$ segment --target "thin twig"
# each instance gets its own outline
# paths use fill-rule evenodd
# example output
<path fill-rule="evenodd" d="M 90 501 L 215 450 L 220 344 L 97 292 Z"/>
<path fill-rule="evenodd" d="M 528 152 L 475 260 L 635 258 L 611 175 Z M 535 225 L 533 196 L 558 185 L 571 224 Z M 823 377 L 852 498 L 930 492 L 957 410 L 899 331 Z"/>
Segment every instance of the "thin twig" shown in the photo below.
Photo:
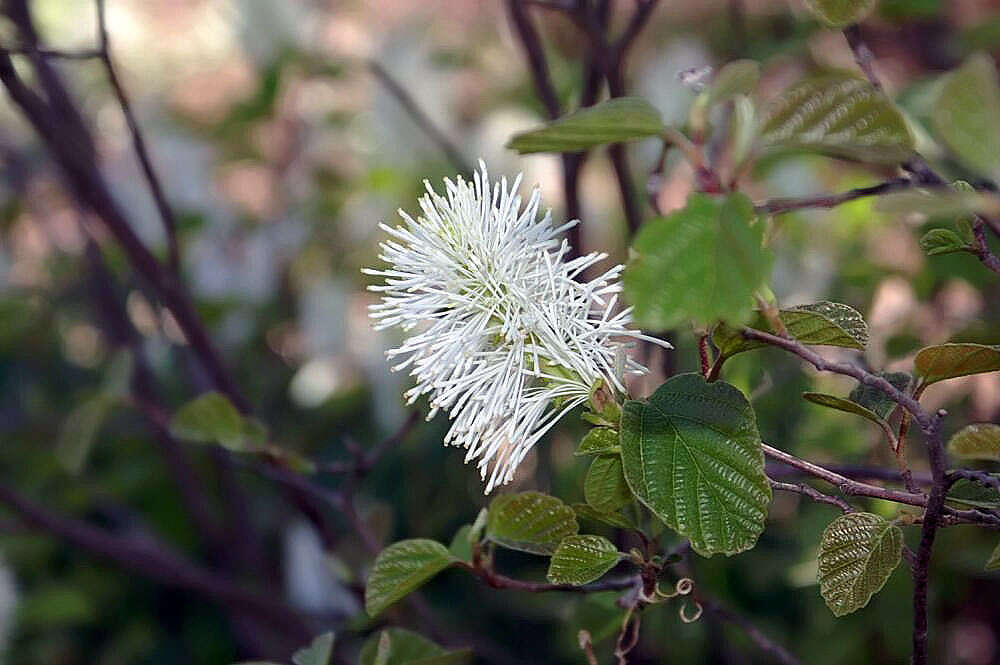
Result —
<path fill-rule="evenodd" d="M 840 498 L 825 494 L 808 485 L 802 484 L 794 484 L 770 480 L 771 487 L 776 490 L 797 493 L 807 497 L 818 502 L 834 506 L 838 508 L 845 513 L 854 512 L 854 509 L 847 502 Z"/>
<path fill-rule="evenodd" d="M 835 194 L 823 194 L 801 197 L 776 198 L 756 203 L 754 208 L 759 215 L 775 215 L 800 210 L 814 208 L 832 208 L 848 202 L 862 198 L 881 195 L 908 188 L 914 185 L 913 181 L 909 178 L 903 177 L 897 177 L 872 186 L 858 188 Z"/>
<path fill-rule="evenodd" d="M 782 665 L 802 665 L 802 661 L 764 634 L 746 618 L 721 605 L 716 601 L 699 596 L 698 600 L 706 611 L 723 620 L 741 629 L 762 652 L 771 656 Z"/>

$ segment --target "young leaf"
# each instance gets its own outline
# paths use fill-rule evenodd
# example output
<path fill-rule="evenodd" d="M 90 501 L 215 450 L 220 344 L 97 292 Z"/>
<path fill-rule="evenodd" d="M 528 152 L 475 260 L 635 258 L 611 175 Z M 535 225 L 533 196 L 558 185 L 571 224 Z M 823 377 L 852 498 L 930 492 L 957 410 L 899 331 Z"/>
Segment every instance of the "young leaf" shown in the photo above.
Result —
<path fill-rule="evenodd" d="M 601 513 L 612 513 L 628 503 L 632 500 L 632 496 L 623 474 L 621 455 L 603 455 L 595 458 L 591 465 L 584 482 L 584 496 L 587 503 L 597 511 Z"/>
<path fill-rule="evenodd" d="M 948 443 L 948 449 L 951 454 L 962 459 L 995 461 L 1000 462 L 1000 425 L 989 423 L 969 424 L 952 436 Z"/>
<path fill-rule="evenodd" d="M 881 517 L 870 513 L 850 513 L 837 518 L 827 527 L 822 536 L 818 561 L 820 593 L 835 616 L 843 616 L 867 605 L 871 597 L 881 589 L 900 560 L 903 536 L 900 528 Z"/>
<path fill-rule="evenodd" d="M 864 384 L 860 384 L 849 394 L 849 399 L 874 413 L 881 419 L 888 419 L 890 415 L 898 405 L 884 392 L 878 388 Z M 907 372 L 894 372 L 892 373 L 880 373 L 879 375 L 900 391 L 906 391 L 911 382 L 912 378 Z"/>
<path fill-rule="evenodd" d="M 326 632 L 314 638 L 310 645 L 295 652 L 292 656 L 292 661 L 294 665 L 329 665 L 334 643 L 334 632 Z"/>
<path fill-rule="evenodd" d="M 387 628 L 380 633 L 372 635 L 362 647 L 359 656 L 359 665 L 376 665 L 379 651 L 380 641 L 384 646 L 384 665 L 463 665 L 472 661 L 473 653 L 467 649 L 448 651 L 419 634 L 402 628 Z"/>
<path fill-rule="evenodd" d="M 764 458 L 754 413 L 749 403 L 739 390 L 723 382 L 707 383 L 699 374 L 681 374 L 670 379 L 660 386 L 647 402 L 628 401 L 624 411 L 621 436 L 625 477 L 635 496 L 668 526 L 688 537 L 694 550 L 706 556 L 718 553 L 730 555 L 752 548 L 763 529 L 771 494 L 770 484 L 764 473 Z"/>
<path fill-rule="evenodd" d="M 70 473 L 77 474 L 82 470 L 100 428 L 107 417 L 112 403 L 105 395 L 99 395 L 78 405 L 71 411 L 60 429 L 54 454 L 61 466 Z"/>
<path fill-rule="evenodd" d="M 743 194 L 714 197 L 704 194 L 692 194 L 685 208 L 645 224 L 636 237 L 634 247 L 638 255 L 625 271 L 624 282 L 627 297 L 636 309 L 636 319 L 641 325 L 655 329 L 666 329 L 688 319 L 704 322 L 719 320 L 741 322 L 751 311 L 753 293 L 766 281 L 771 265 L 771 253 L 762 248 L 763 224 L 752 224 L 754 215 L 752 202 Z"/>
<path fill-rule="evenodd" d="M 929 256 L 933 256 L 972 250 L 972 246 L 965 242 L 956 232 L 949 229 L 937 228 L 929 231 L 920 238 L 919 243 L 922 250 Z"/>
<path fill-rule="evenodd" d="M 810 402 L 836 410 L 861 416 L 878 425 L 890 438 L 895 446 L 894 440 L 891 436 L 892 429 L 885 419 L 865 406 L 850 399 L 846 399 L 823 393 L 808 392 L 803 394 L 803 398 Z"/>
<path fill-rule="evenodd" d="M 750 94 L 755 88 L 760 77 L 760 65 L 754 60 L 737 60 L 728 63 L 722 67 L 714 77 L 709 87 L 705 90 L 708 100 L 708 107 L 725 102 L 740 94 Z"/>
<path fill-rule="evenodd" d="M 806 79 L 787 91 L 768 108 L 761 132 L 761 146 L 768 149 L 806 150 L 843 158 L 866 162 L 895 164 L 906 160 L 914 151 L 913 138 L 903 116 L 887 97 L 865 80 L 848 73 L 834 72 Z"/>
<path fill-rule="evenodd" d="M 872 11 L 877 4 L 877 0 L 806 0 L 806 7 L 822 21 L 831 27 L 842 28 L 861 21 Z"/>
<path fill-rule="evenodd" d="M 174 415 L 170 424 L 170 433 L 180 439 L 204 443 L 217 443 L 227 448 L 238 449 L 244 440 L 245 428 L 242 416 L 226 397 L 217 392 L 207 392 L 182 406 Z"/>
<path fill-rule="evenodd" d="M 614 567 L 620 559 L 620 555 L 614 545 L 603 537 L 591 535 L 576 535 L 565 538 L 557 548 L 551 559 L 547 577 L 548 581 L 554 584 L 568 584 L 580 586 L 596 580 Z"/>
<path fill-rule="evenodd" d="M 601 513 L 589 505 L 584 503 L 575 503 L 571 506 L 574 511 L 578 519 L 588 520 L 617 528 L 636 530 L 637 526 L 634 521 L 622 512 L 618 511 L 607 513 Z"/>
<path fill-rule="evenodd" d="M 991 372 L 1000 370 L 1000 347 L 968 343 L 950 343 L 924 348 L 918 352 L 915 358 L 915 367 L 924 384 L 928 385 L 939 381 L 973 374 Z"/>
<path fill-rule="evenodd" d="M 868 326 L 859 312 L 844 304 L 826 301 L 779 310 L 779 316 L 789 335 L 804 344 L 836 346 L 864 351 L 869 339 Z M 745 339 L 736 328 L 721 323 L 712 331 L 713 341 L 724 356 L 729 357 L 738 353 L 767 346 L 764 342 Z M 774 333 L 766 318 L 758 312 L 748 327 Z"/>
<path fill-rule="evenodd" d="M 449 553 L 457 559 L 468 562 L 472 560 L 472 543 L 469 537 L 472 525 L 468 524 L 464 524 L 456 531 L 448 548 Z"/>
<path fill-rule="evenodd" d="M 577 533 L 579 528 L 574 511 L 557 498 L 537 492 L 531 491 L 521 493 L 500 495 L 491 502 L 486 527 L 486 537 L 502 547 L 542 555 L 551 555 L 563 538 Z"/>
<path fill-rule="evenodd" d="M 664 129 L 659 111 L 643 99 L 634 97 L 619 97 L 582 109 L 551 122 L 541 128 L 515 135 L 506 146 L 523 154 L 543 152 L 575 152 L 606 144 L 624 142 L 658 135 Z"/>
<path fill-rule="evenodd" d="M 1000 569 L 1000 542 L 993 551 L 989 559 L 986 563 L 984 569 L 987 571 L 997 570 Z"/>
<path fill-rule="evenodd" d="M 376 558 L 365 591 L 365 608 L 370 617 L 374 618 L 384 610 L 419 587 L 435 575 L 456 561 L 442 544 L 429 539 L 414 539 L 397 542 L 382 550 Z"/>
<path fill-rule="evenodd" d="M 587 455 L 594 455 L 617 454 L 620 452 L 619 436 L 617 431 L 606 427 L 594 427 L 587 432 L 581 440 L 579 445 L 574 454 L 578 456 Z"/>
<path fill-rule="evenodd" d="M 936 133 L 960 161 L 968 168 L 982 175 L 994 177 L 1000 174 L 1000 86 L 997 81 L 997 71 L 991 58 L 983 53 L 977 53 L 968 58 L 962 66 L 945 76 L 932 112 L 932 122 Z"/>

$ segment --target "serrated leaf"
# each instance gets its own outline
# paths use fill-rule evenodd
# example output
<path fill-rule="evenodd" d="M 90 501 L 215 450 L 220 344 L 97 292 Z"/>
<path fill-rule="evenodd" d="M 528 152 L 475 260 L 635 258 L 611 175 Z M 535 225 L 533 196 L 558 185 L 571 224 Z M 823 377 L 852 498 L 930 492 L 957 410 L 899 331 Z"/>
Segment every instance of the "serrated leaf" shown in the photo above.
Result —
<path fill-rule="evenodd" d="M 944 77 L 932 113 L 932 123 L 935 131 L 956 157 L 968 168 L 982 175 L 994 177 L 1000 173 L 1000 86 L 997 81 L 997 72 L 992 58 L 982 52 L 969 57 L 960 67 Z"/>
<path fill-rule="evenodd" d="M 877 4 L 877 0 L 805 0 L 806 7 L 823 22 L 833 28 L 841 28 L 861 21 L 872 11 Z"/>
<path fill-rule="evenodd" d="M 540 128 L 515 135 L 506 146 L 523 154 L 543 152 L 575 152 L 606 144 L 619 143 L 659 135 L 663 129 L 662 119 L 658 110 L 645 100 L 635 97 L 619 97 L 582 109 L 551 122 Z"/>
<path fill-rule="evenodd" d="M 503 547 L 540 555 L 551 555 L 563 538 L 577 533 L 579 528 L 574 511 L 557 498 L 538 492 L 530 491 L 521 493 L 500 495 L 491 502 L 486 527 L 486 538 Z"/>
<path fill-rule="evenodd" d="M 359 665 L 376 665 L 379 651 L 380 642 L 384 643 L 384 662 L 380 665 L 461 665 L 471 662 L 473 655 L 471 651 L 467 649 L 448 651 L 419 634 L 402 628 L 388 628 L 366 640 L 359 654 Z"/>
<path fill-rule="evenodd" d="M 382 550 L 376 558 L 365 589 L 365 608 L 370 617 L 374 618 L 384 610 L 419 587 L 431 578 L 456 561 L 441 543 L 426 539 L 413 539 L 397 542 Z"/>
<path fill-rule="evenodd" d="M 968 343 L 949 343 L 921 349 L 914 359 L 916 371 L 926 385 L 940 381 L 963 376 L 1000 370 L 1000 347 Z"/>
<path fill-rule="evenodd" d="M 765 474 L 761 442 L 753 410 L 743 394 L 733 386 L 720 381 L 708 383 L 698 374 L 684 374 L 671 378 L 658 388 L 648 402 L 628 401 L 624 409 L 621 436 L 625 477 L 635 496 L 669 527 L 688 537 L 696 552 L 708 556 L 716 553 L 733 554 L 752 548 L 763 529 L 771 496 L 770 485 Z"/>
<path fill-rule="evenodd" d="M 860 384 L 849 394 L 849 399 L 874 413 L 881 419 L 888 419 L 890 415 L 898 405 L 884 392 L 878 388 L 864 384 Z M 896 388 L 905 393 L 913 379 L 908 373 L 902 372 L 879 373 L 879 375 Z"/>
<path fill-rule="evenodd" d="M 984 567 L 984 570 L 989 571 L 1000 569 L 1000 543 L 998 543 Z"/>
<path fill-rule="evenodd" d="M 922 236 L 919 241 L 920 248 L 929 256 L 943 255 L 946 254 L 966 251 L 971 248 L 957 233 L 949 229 L 937 228 L 929 231 Z"/>
<path fill-rule="evenodd" d="M 548 581 L 554 584 L 568 584 L 580 586 L 596 580 L 614 567 L 620 561 L 620 555 L 614 545 L 604 537 L 591 535 L 576 535 L 565 538 L 557 548 L 551 559 L 547 576 Z"/>
<path fill-rule="evenodd" d="M 948 443 L 948 449 L 951 454 L 962 459 L 1000 461 L 1000 425 L 989 423 L 969 424 L 952 436 Z"/>
<path fill-rule="evenodd" d="M 603 455 L 595 458 L 591 464 L 584 482 L 584 496 L 587 503 L 600 513 L 611 513 L 632 501 L 632 496 L 623 474 L 621 455 Z"/>
<path fill-rule="evenodd" d="M 826 301 L 779 310 L 779 315 L 788 335 L 805 344 L 834 346 L 862 350 L 866 347 L 869 339 L 868 327 L 861 314 L 847 305 Z M 738 329 L 721 322 L 713 331 L 713 341 L 724 356 L 728 357 L 746 351 L 768 346 L 762 342 L 743 338 Z M 758 312 L 748 327 L 775 333 L 765 317 Z"/>
<path fill-rule="evenodd" d="M 900 529 L 880 516 L 869 513 L 850 513 L 837 518 L 826 528 L 821 539 L 818 565 L 820 593 L 835 616 L 843 616 L 867 605 L 871 597 L 880 590 L 900 561 L 903 537 Z"/>
<path fill-rule="evenodd" d="M 112 402 L 103 394 L 81 403 L 72 410 L 61 427 L 54 454 L 60 465 L 69 473 L 76 474 L 81 471 L 92 448 L 98 432 L 106 419 L 110 410 Z"/>
<path fill-rule="evenodd" d="M 627 299 L 635 306 L 635 318 L 641 325 L 654 329 L 667 329 L 687 319 L 705 323 L 721 319 L 740 323 L 751 313 L 753 293 L 766 281 L 771 265 L 771 253 L 762 248 L 763 223 L 753 224 L 754 215 L 752 202 L 743 193 L 717 197 L 697 193 L 690 196 L 685 207 L 667 216 L 652 220 L 644 225 L 636 237 L 634 247 L 638 254 L 625 271 L 624 282 Z"/>
<path fill-rule="evenodd" d="M 803 398 L 810 402 L 836 410 L 861 416 L 876 424 L 885 431 L 889 428 L 888 423 L 880 416 L 866 407 L 852 400 L 822 393 L 808 392 L 803 394 Z"/>
<path fill-rule="evenodd" d="M 326 632 L 314 638 L 310 645 L 295 652 L 292 656 L 292 663 L 295 665 L 329 665 L 334 643 L 334 632 Z"/>
<path fill-rule="evenodd" d="M 610 526 L 617 528 L 636 530 L 637 526 L 634 521 L 621 511 L 617 511 L 609 513 L 601 513 L 589 505 L 584 503 L 575 503 L 571 506 L 576 514 L 578 519 L 587 520 Z"/>
<path fill-rule="evenodd" d="M 884 94 L 875 89 L 865 80 L 848 73 L 834 72 L 807 79 L 792 87 L 770 106 L 763 122 L 760 141 L 762 148 L 804 150 L 865 162 L 895 164 L 906 160 L 914 152 L 913 138 L 901 113 Z"/>
<path fill-rule="evenodd" d="M 605 427 L 594 427 L 587 432 L 581 440 L 579 445 L 574 454 L 578 456 L 587 455 L 594 455 L 617 454 L 620 452 L 619 436 L 617 431 L 613 429 Z"/>

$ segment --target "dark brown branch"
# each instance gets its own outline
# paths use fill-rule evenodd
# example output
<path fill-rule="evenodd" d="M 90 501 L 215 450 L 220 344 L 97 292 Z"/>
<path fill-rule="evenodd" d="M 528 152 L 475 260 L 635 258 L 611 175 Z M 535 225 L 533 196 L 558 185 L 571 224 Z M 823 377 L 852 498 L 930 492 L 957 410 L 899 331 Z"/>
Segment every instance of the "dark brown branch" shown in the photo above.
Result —
<path fill-rule="evenodd" d="M 874 70 L 874 55 L 862 38 L 860 26 L 855 24 L 844 29 L 843 33 L 854 55 L 857 64 L 865 76 L 874 88 L 879 91 L 883 91 L 883 87 L 877 75 Z"/>
<path fill-rule="evenodd" d="M 840 498 L 825 494 L 808 485 L 802 484 L 795 484 L 776 481 L 772 479 L 770 482 L 772 489 L 795 493 L 805 496 L 817 502 L 828 504 L 838 508 L 846 513 L 855 511 L 847 502 Z"/>
<path fill-rule="evenodd" d="M 966 479 L 985 487 L 1000 491 L 1000 477 L 983 471 L 970 469 L 957 469 L 948 472 L 949 485 L 960 479 Z"/>
<path fill-rule="evenodd" d="M 489 586 L 496 589 L 506 589 L 534 593 L 542 593 L 556 591 L 584 594 L 608 591 L 621 591 L 636 588 L 641 582 L 641 578 L 637 574 L 628 577 L 604 580 L 581 586 L 566 584 L 555 584 L 544 582 L 532 582 L 514 579 L 496 572 L 488 565 L 483 564 L 476 566 L 461 562 L 460 566 L 473 574 Z"/>
<path fill-rule="evenodd" d="M 873 186 L 859 188 L 836 194 L 822 194 L 804 197 L 777 198 L 755 203 L 755 209 L 758 214 L 765 215 L 775 215 L 800 210 L 814 208 L 832 208 L 848 202 L 862 198 L 881 195 L 911 187 L 915 184 L 910 178 L 898 177 Z"/>
<path fill-rule="evenodd" d="M 392 96 L 396 99 L 411 119 L 424 133 L 445 155 L 454 167 L 460 172 L 467 175 L 472 173 L 474 168 L 457 147 L 440 128 L 436 126 L 405 88 L 377 61 L 372 60 L 368 62 L 368 67 L 372 73 Z"/>

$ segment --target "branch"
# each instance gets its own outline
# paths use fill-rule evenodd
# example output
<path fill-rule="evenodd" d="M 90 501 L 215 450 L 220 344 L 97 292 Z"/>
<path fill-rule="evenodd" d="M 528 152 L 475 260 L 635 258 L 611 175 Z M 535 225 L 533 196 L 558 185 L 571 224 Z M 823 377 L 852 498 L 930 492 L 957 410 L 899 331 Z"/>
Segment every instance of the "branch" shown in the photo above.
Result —
<path fill-rule="evenodd" d="M 470 174 L 475 170 L 461 152 L 442 130 L 438 128 L 420 107 L 409 93 L 381 64 L 374 60 L 369 60 L 368 65 L 369 69 L 385 88 L 399 103 L 413 121 L 438 148 L 446 155 L 452 166 L 462 173 Z"/>
<path fill-rule="evenodd" d="M 845 513 L 854 512 L 854 508 L 843 499 L 822 493 L 808 485 L 787 483 L 777 481 L 769 479 L 770 484 L 773 489 L 783 491 L 801 494 L 818 502 L 834 506 L 838 508 Z"/>
<path fill-rule="evenodd" d="M 955 481 L 962 479 L 966 479 L 985 487 L 1000 491 L 1000 477 L 983 471 L 968 469 L 957 469 L 948 472 L 949 485 L 953 485 Z"/>
<path fill-rule="evenodd" d="M 881 195 L 911 187 L 915 184 L 910 178 L 898 177 L 876 185 L 849 190 L 845 192 L 833 194 L 825 194 L 803 197 L 776 198 L 756 203 L 755 210 L 759 215 L 775 215 L 803 209 L 818 208 L 833 208 L 847 202 L 862 198 Z"/>
<path fill-rule="evenodd" d="M 771 656 L 782 665 L 802 665 L 802 661 L 765 635 L 746 618 L 724 607 L 716 601 L 699 597 L 699 601 L 705 610 L 716 617 L 741 629 L 760 651 Z"/>
<path fill-rule="evenodd" d="M 641 584 L 641 579 L 638 574 L 623 578 L 611 579 L 580 586 L 565 584 L 555 584 L 544 582 L 530 582 L 511 578 L 496 572 L 488 565 L 482 564 L 478 566 L 462 562 L 458 565 L 470 572 L 492 588 L 513 590 L 532 593 L 542 593 L 554 591 L 560 591 L 583 594 L 634 589 Z"/>

